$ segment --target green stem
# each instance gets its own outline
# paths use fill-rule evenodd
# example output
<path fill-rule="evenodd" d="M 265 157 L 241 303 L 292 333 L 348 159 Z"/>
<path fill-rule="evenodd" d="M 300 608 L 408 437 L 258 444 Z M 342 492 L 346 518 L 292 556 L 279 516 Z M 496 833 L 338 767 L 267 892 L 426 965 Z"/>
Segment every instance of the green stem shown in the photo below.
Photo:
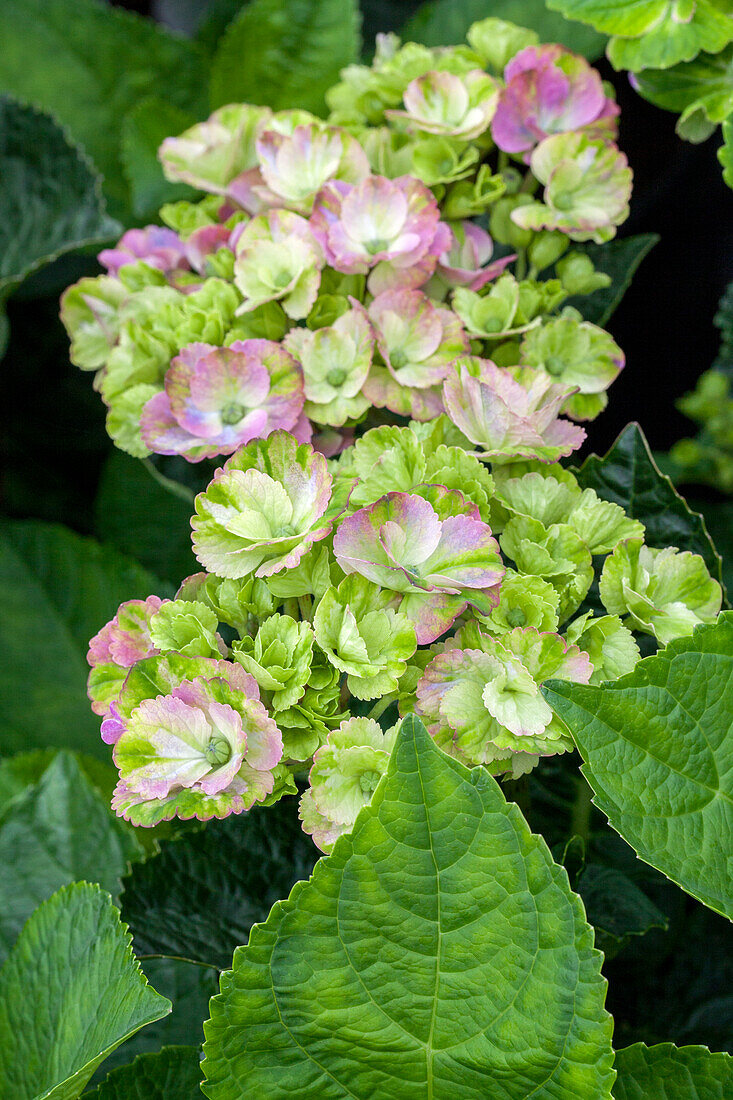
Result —
<path fill-rule="evenodd" d="M 396 700 L 398 696 L 396 692 L 392 692 L 378 700 L 369 712 L 368 718 L 375 720 L 378 720 L 391 704 Z"/>
<path fill-rule="evenodd" d="M 291 597 L 284 600 L 283 609 L 284 614 L 289 616 L 297 621 L 299 614 L 299 608 L 298 599 Z"/>
<path fill-rule="evenodd" d="M 195 498 L 195 494 L 191 489 L 172 479 L 165 476 L 157 469 L 149 458 L 144 458 L 143 464 L 152 478 L 168 492 L 189 504 L 192 504 Z"/>
<path fill-rule="evenodd" d="M 302 620 L 311 621 L 312 611 L 312 601 L 310 596 L 306 595 L 298 597 L 298 603 Z"/>
<path fill-rule="evenodd" d="M 570 835 L 576 835 L 582 839 L 586 845 L 589 838 L 592 807 L 592 791 L 588 784 L 582 776 L 578 776 L 576 794 L 571 815 Z"/>
<path fill-rule="evenodd" d="M 525 278 L 527 269 L 527 253 L 525 248 L 517 248 L 517 259 L 515 263 L 515 278 L 520 281 Z"/>

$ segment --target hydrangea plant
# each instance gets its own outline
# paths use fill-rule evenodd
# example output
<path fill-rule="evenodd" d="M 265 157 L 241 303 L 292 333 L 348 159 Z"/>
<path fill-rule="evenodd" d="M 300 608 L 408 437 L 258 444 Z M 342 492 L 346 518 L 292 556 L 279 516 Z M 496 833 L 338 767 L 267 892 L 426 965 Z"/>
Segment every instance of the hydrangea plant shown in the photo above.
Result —
<path fill-rule="evenodd" d="M 560 46 L 541 46 L 518 29 L 491 19 L 472 27 L 465 46 L 429 51 L 381 38 L 371 67 L 350 67 L 329 94 L 330 118 L 235 104 L 163 144 L 160 155 L 167 176 L 208 192 L 198 203 L 180 202 L 161 210 L 166 226 L 134 230 L 100 256 L 107 273 L 68 289 L 61 305 L 77 363 L 95 374 L 118 444 L 137 454 L 181 455 L 192 463 L 228 456 L 195 499 L 193 550 L 204 571 L 186 579 L 173 600 L 128 601 L 91 642 L 89 693 L 121 776 L 112 806 L 136 824 L 239 813 L 301 788 L 302 826 L 326 852 L 352 825 L 386 770 L 398 715 L 421 715 L 437 745 L 463 763 L 515 779 L 573 744 L 540 692 L 547 680 L 596 685 L 630 673 L 641 654 L 634 635 L 647 634 L 663 645 L 715 620 L 722 592 L 700 555 L 648 544 L 644 523 L 580 482 L 566 464 L 604 404 L 625 357 L 610 335 L 565 302 L 606 284 L 574 242 L 608 242 L 627 214 L 632 175 L 614 142 L 618 109 L 595 70 Z"/>

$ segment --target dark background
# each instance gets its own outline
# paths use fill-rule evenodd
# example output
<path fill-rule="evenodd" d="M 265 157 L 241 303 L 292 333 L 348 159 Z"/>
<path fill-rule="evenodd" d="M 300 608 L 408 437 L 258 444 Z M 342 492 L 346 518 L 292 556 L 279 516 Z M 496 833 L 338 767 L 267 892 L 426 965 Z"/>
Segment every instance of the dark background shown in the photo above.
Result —
<path fill-rule="evenodd" d="M 733 227 L 730 190 L 723 183 L 717 158 L 718 134 L 697 147 L 681 141 L 674 132 L 676 116 L 649 105 L 632 90 L 625 74 L 616 74 L 604 59 L 597 65 L 606 79 L 613 81 L 621 108 L 620 143 L 635 173 L 630 219 L 621 227 L 620 236 L 653 232 L 662 238 L 642 264 L 608 328 L 626 353 L 627 367 L 611 390 L 609 408 L 590 428 L 587 448 L 603 453 L 629 419 L 640 421 L 654 450 L 666 450 L 678 438 L 695 430 L 673 405 L 711 363 L 717 351 L 718 334 L 712 323 L 720 295 L 733 276 Z M 66 337 L 57 319 L 59 291 L 85 271 L 96 272 L 95 262 L 77 257 L 58 262 L 53 269 L 22 288 L 9 303 L 11 341 L 3 367 L 5 400 L 0 404 L 0 457 L 4 468 L 0 486 L 0 507 L 8 515 L 60 520 L 83 532 L 91 529 L 91 510 L 100 470 L 111 446 L 104 430 L 104 409 L 91 387 L 91 378 L 69 364 Z M 420 0 L 362 0 L 364 41 L 369 43 L 377 32 L 396 29 L 420 6 Z M 129 0 L 118 5 L 187 28 L 208 7 L 207 0 Z M 28 298 L 47 288 L 47 296 Z"/>

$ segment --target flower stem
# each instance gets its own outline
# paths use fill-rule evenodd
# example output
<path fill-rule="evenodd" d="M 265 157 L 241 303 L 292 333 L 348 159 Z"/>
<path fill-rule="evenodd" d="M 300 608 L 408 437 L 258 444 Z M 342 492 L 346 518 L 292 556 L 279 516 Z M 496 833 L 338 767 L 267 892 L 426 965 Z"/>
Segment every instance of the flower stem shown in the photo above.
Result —
<path fill-rule="evenodd" d="M 592 808 L 592 791 L 585 779 L 580 774 L 577 778 L 577 788 L 572 810 L 571 819 L 570 836 L 576 835 L 582 839 L 587 846 L 590 833 L 590 824 Z"/>
<path fill-rule="evenodd" d="M 368 718 L 375 720 L 377 720 L 398 697 L 397 692 L 393 692 L 386 695 L 377 701 L 369 712 Z"/>

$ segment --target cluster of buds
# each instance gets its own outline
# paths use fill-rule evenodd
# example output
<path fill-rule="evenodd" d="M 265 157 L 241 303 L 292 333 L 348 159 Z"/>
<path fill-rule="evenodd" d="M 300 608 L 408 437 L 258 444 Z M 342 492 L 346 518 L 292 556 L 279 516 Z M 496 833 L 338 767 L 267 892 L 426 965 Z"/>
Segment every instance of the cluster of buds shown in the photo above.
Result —
<path fill-rule="evenodd" d="M 610 337 L 566 304 L 568 297 L 591 292 L 608 280 L 573 243 L 607 241 L 627 215 L 632 174 L 614 142 L 618 109 L 598 74 L 584 59 L 500 20 L 488 19 L 471 27 L 467 44 L 438 51 L 381 35 L 372 66 L 349 66 L 327 97 L 332 112 L 326 122 L 300 109 L 272 113 L 269 108 L 234 103 L 161 145 L 160 158 L 167 177 L 207 193 L 201 201 L 171 203 L 160 211 L 165 225 L 131 230 L 98 257 L 107 274 L 80 280 L 63 296 L 62 313 L 77 366 L 96 372 L 95 384 L 108 409 L 107 429 L 117 445 L 135 456 L 180 455 L 192 463 L 232 454 L 240 447 L 282 429 L 331 457 L 350 444 L 368 417 L 430 421 L 445 411 L 476 443 L 487 444 L 492 455 L 558 457 L 578 447 L 585 433 L 556 414 L 581 422 L 597 415 L 625 357 Z M 477 402 L 476 414 L 455 410 L 466 401 Z"/>

